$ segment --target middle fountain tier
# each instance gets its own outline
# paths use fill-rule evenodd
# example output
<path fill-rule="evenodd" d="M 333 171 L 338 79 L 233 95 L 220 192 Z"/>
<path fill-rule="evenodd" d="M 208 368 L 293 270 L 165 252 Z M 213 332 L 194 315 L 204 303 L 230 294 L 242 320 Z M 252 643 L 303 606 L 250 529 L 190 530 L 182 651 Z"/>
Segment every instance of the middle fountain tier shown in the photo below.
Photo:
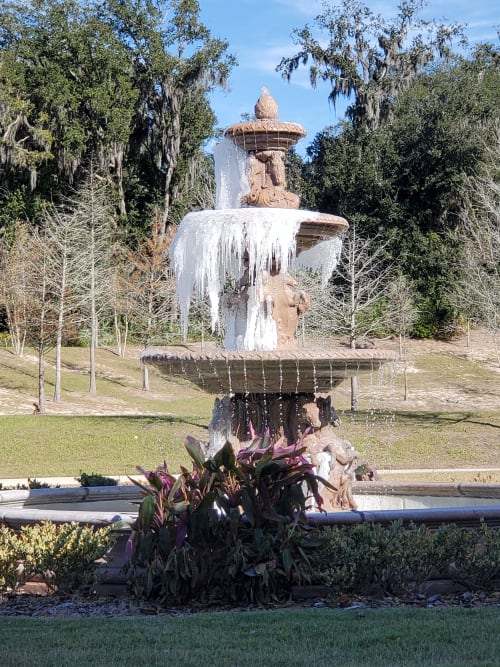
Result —
<path fill-rule="evenodd" d="M 217 182 L 216 210 L 191 212 L 181 222 L 171 247 L 171 261 L 175 274 L 183 331 L 187 334 L 190 307 L 193 300 L 209 297 L 213 329 L 220 323 L 225 331 L 224 348 L 208 350 L 190 346 L 183 350 L 149 351 L 143 354 L 142 362 L 153 365 L 166 375 L 184 377 L 208 392 L 218 394 L 210 427 L 208 453 L 212 454 L 229 441 L 237 452 L 251 438 L 253 432 L 269 432 L 272 438 L 285 437 L 289 444 L 301 441 L 306 447 L 313 463 L 338 491 L 330 494 L 328 507 L 353 507 L 350 483 L 358 454 L 351 445 L 334 434 L 333 428 L 339 423 L 331 405 L 330 391 L 343 380 L 362 371 L 373 371 L 394 357 L 389 353 L 373 350 L 300 348 L 296 333 L 299 320 L 311 305 L 309 296 L 291 275 L 297 267 L 319 272 L 325 285 L 335 269 L 340 255 L 342 233 L 349 227 L 345 218 L 299 209 L 299 196 L 288 191 L 285 178 L 285 152 L 306 134 L 301 124 L 279 121 L 277 102 L 264 90 L 255 107 L 255 120 L 230 126 L 215 151 Z"/>

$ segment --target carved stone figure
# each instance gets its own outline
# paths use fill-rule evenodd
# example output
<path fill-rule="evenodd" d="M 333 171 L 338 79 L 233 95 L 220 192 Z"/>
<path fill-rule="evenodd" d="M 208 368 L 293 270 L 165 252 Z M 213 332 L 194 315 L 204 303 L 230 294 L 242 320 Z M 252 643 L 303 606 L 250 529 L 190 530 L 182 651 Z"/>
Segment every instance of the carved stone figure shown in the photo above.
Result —
<path fill-rule="evenodd" d="M 300 199 L 297 195 L 286 190 L 284 155 L 283 151 L 272 150 L 251 152 L 248 163 L 250 192 L 242 198 L 242 204 L 248 206 L 298 209 L 300 205 Z"/>
<path fill-rule="evenodd" d="M 271 313 L 267 312 L 266 314 L 271 314 L 276 324 L 277 332 L 277 349 L 296 347 L 297 341 L 295 336 L 299 317 L 310 307 L 310 297 L 305 291 L 297 289 L 297 282 L 289 274 L 281 275 L 274 264 L 270 272 L 265 272 L 263 276 L 263 300 L 265 309 L 272 309 Z"/>

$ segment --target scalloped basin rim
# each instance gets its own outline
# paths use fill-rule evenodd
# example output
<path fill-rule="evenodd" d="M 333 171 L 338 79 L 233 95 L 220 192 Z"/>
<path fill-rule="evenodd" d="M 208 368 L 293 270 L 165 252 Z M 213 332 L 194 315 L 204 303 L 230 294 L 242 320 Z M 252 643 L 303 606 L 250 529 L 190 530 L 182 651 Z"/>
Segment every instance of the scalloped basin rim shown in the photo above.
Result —
<path fill-rule="evenodd" d="M 378 370 L 384 363 L 397 361 L 397 355 L 391 351 L 346 349 L 331 350 L 301 349 L 262 351 L 235 351 L 213 350 L 203 352 L 191 349 L 183 350 L 148 350 L 141 355 L 141 362 L 154 366 L 164 375 L 185 378 L 205 391 L 218 394 L 245 393 L 294 393 L 305 392 L 328 393 L 345 379 L 360 372 L 372 372 Z"/>

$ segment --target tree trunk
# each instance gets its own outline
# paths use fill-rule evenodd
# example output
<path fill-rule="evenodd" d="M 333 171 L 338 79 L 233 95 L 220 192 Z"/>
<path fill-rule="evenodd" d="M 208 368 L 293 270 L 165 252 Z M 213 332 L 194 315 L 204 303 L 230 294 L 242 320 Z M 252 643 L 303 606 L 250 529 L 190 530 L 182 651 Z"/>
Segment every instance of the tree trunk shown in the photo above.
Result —
<path fill-rule="evenodd" d="M 95 350 L 97 346 L 97 324 L 96 301 L 96 291 L 97 287 L 96 272 L 96 248 L 95 229 L 92 225 L 91 232 L 91 242 L 90 250 L 91 254 L 90 299 L 90 323 L 91 329 L 89 355 L 89 374 L 90 378 L 89 389 L 89 393 L 93 394 L 97 394 L 96 381 L 95 356 Z"/>
<path fill-rule="evenodd" d="M 55 378 L 53 398 L 53 402 L 59 402 L 61 399 L 61 361 L 62 341 L 62 337 L 58 331 L 57 338 L 55 348 Z"/>
<path fill-rule="evenodd" d="M 117 349 L 117 353 L 119 357 L 123 357 L 122 348 L 122 340 L 121 331 L 119 323 L 119 319 L 117 311 L 115 307 L 114 312 L 114 319 L 115 337 Z"/>
<path fill-rule="evenodd" d="M 351 411 L 355 413 L 358 409 L 359 403 L 359 379 L 357 375 L 352 375 L 350 380 L 351 386 Z M 356 342 L 353 338 L 350 343 L 351 349 L 356 349 Z"/>
<path fill-rule="evenodd" d="M 358 409 L 359 403 L 359 381 L 358 376 L 353 375 L 351 378 L 351 411 L 355 413 Z"/>
<path fill-rule="evenodd" d="M 97 338 L 96 332 L 97 324 L 97 318 L 95 312 L 95 307 L 93 303 L 93 311 L 91 317 L 91 334 L 89 348 L 89 377 L 90 375 L 89 393 L 93 394 L 97 394 L 96 379 L 95 353 Z"/>
<path fill-rule="evenodd" d="M 67 272 L 66 259 L 63 262 L 60 286 L 60 297 L 58 307 L 58 313 L 56 329 L 55 363 L 55 378 L 53 398 L 53 402 L 59 402 L 61 399 L 61 363 L 62 337 L 64 322 L 64 317 L 66 281 Z"/>
<path fill-rule="evenodd" d="M 44 378 L 45 362 L 44 358 L 45 348 L 45 344 L 42 337 L 41 337 L 39 342 L 38 349 L 39 358 L 38 362 L 38 408 L 37 412 L 41 414 L 45 414 L 45 395 Z"/>

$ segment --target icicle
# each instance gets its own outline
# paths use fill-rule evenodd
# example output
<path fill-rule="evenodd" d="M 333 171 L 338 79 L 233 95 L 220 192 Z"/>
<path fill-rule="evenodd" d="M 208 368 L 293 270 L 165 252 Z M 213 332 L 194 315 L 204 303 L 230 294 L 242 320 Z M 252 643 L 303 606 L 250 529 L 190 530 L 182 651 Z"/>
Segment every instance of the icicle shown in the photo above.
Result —
<path fill-rule="evenodd" d="M 216 209 L 225 209 L 240 208 L 242 197 L 247 194 L 250 190 L 247 173 L 247 166 L 248 154 L 244 151 L 236 146 L 234 142 L 227 138 L 223 138 L 214 148 L 213 152 L 215 164 L 216 186 Z"/>
<path fill-rule="evenodd" d="M 311 248 L 300 253 L 294 263 L 294 267 L 301 268 L 307 268 L 319 273 L 321 273 L 322 283 L 325 286 L 336 268 L 340 257 L 342 246 L 342 240 L 338 237 L 323 241 Z"/>
<path fill-rule="evenodd" d="M 238 281 L 246 279 L 253 290 L 248 289 L 247 328 L 243 343 L 238 342 L 241 320 L 235 319 L 232 324 L 234 333 L 233 349 L 239 349 L 242 343 L 244 349 L 274 349 L 271 342 L 264 339 L 266 335 L 271 336 L 269 322 L 263 322 L 264 310 L 261 306 L 261 286 L 259 282 L 264 271 L 269 271 L 274 260 L 283 274 L 288 271 L 295 254 L 295 238 L 303 218 L 303 212 L 278 209 L 245 208 L 214 211 L 201 211 L 188 214 L 181 222 L 171 247 L 171 260 L 177 280 L 176 294 L 180 307 L 183 335 L 187 335 L 188 318 L 192 298 L 200 299 L 207 294 L 211 308 L 211 327 L 215 328 L 219 319 L 219 299 L 227 279 L 231 277 Z M 244 259 L 248 262 L 245 268 Z"/>

